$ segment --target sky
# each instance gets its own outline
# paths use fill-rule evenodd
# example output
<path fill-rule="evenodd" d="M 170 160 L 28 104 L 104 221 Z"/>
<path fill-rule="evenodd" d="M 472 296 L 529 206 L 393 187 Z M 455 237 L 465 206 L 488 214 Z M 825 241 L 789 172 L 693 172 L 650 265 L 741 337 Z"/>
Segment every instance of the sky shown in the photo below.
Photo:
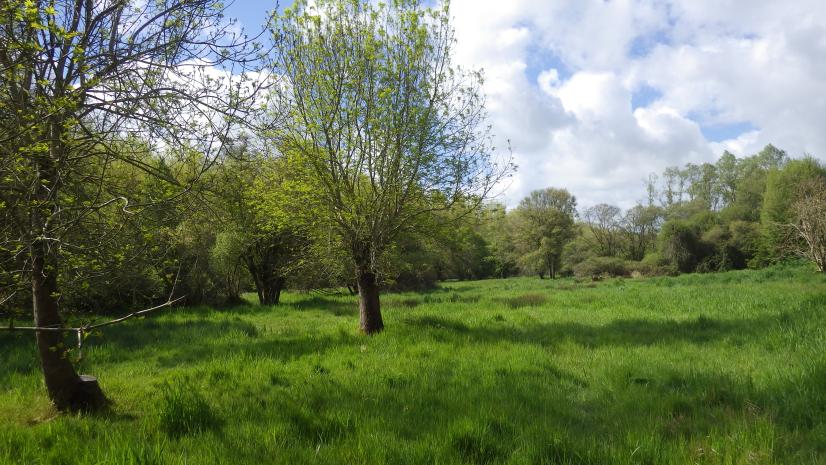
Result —
<path fill-rule="evenodd" d="M 670 166 L 716 161 L 725 149 L 740 157 L 754 154 L 770 142 L 796 158 L 807 154 L 826 161 L 826 7 L 821 0 L 485 0 L 451 0 L 451 12 L 457 40 L 455 61 L 464 67 L 484 70 L 489 120 L 501 148 L 511 146 L 518 170 L 499 193 L 498 200 L 512 206 L 531 191 L 551 186 L 565 188 L 577 197 L 580 207 L 606 202 L 626 208 L 645 198 L 645 178 Z M 249 28 L 259 26 L 273 5 L 266 1 L 236 0 L 227 13 Z"/>

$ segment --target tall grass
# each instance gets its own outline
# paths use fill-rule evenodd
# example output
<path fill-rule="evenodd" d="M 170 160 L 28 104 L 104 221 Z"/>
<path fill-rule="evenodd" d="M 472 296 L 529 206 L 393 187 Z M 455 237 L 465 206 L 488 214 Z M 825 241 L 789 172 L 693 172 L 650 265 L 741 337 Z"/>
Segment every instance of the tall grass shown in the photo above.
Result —
<path fill-rule="evenodd" d="M 218 429 L 220 425 L 220 420 L 213 412 L 202 394 L 185 380 L 179 380 L 166 383 L 161 388 L 161 397 L 158 407 L 158 429 L 170 437 L 176 438 L 209 430 Z"/>
<path fill-rule="evenodd" d="M 116 327 L 89 341 L 82 372 L 94 373 L 115 405 L 103 415 L 55 415 L 45 396 L 30 335 L 0 334 L 0 464 L 258 464 L 262 463 L 397 464 L 826 464 L 826 278 L 803 267 L 784 267 L 764 270 L 637 280 L 611 280 L 595 283 L 529 278 L 449 283 L 429 293 L 387 294 L 383 299 L 387 331 L 369 339 L 358 335 L 355 297 L 287 294 L 279 307 L 200 308 L 180 310 Z"/>

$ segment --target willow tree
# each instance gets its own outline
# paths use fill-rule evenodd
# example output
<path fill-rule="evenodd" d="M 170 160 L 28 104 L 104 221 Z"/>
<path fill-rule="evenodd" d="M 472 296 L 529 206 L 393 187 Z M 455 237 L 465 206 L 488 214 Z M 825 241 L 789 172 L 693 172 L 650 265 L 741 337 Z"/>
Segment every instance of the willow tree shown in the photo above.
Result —
<path fill-rule="evenodd" d="M 562 253 L 565 246 L 575 235 L 576 198 L 565 189 L 547 188 L 532 192 L 522 200 L 514 212 L 515 228 L 514 239 L 521 254 L 518 260 L 523 269 L 537 272 L 540 278 L 547 272 L 551 279 L 555 279 L 561 264 Z"/>
<path fill-rule="evenodd" d="M 169 184 L 168 196 L 178 198 L 189 190 L 215 160 L 223 138 L 237 120 L 238 113 L 245 105 L 241 94 L 250 87 L 227 82 L 239 66 L 246 62 L 247 38 L 233 33 L 212 0 L 4 0 L 0 5 L 0 165 L 0 213 L 2 221 L 0 244 L 14 264 L 15 288 L 6 287 L 6 293 L 30 293 L 38 353 L 49 396 L 59 410 L 101 407 L 105 399 L 97 383 L 78 375 L 66 349 L 62 328 L 60 267 L 65 254 L 83 255 L 84 249 L 105 247 L 106 238 L 118 234 L 117 228 L 101 232 L 103 212 L 137 216 L 145 205 L 136 205 L 131 193 L 111 176 L 113 165 L 129 165 Z M 128 140 L 148 141 L 155 152 L 163 151 L 165 161 L 199 152 L 202 162 L 189 172 L 173 173 L 161 167 L 161 157 L 147 157 L 144 149 L 135 152 Z M 78 243 L 67 239 L 80 227 L 97 234 Z"/>
<path fill-rule="evenodd" d="M 241 266 L 247 270 L 256 290 L 261 305 L 277 305 L 289 278 L 294 284 L 313 265 L 320 261 L 313 246 L 319 242 L 320 219 L 314 204 L 318 197 L 312 195 L 314 188 L 304 163 L 287 154 L 273 156 L 257 148 L 251 141 L 241 140 L 233 150 L 232 158 L 213 174 L 214 211 L 219 211 L 219 217 L 227 220 L 220 234 L 221 244 L 215 251 L 225 255 L 222 259 L 224 268 Z"/>
<path fill-rule="evenodd" d="M 370 2 L 357 0 L 299 1 L 272 20 L 272 35 L 282 44 L 273 57 L 273 67 L 282 78 L 283 113 L 289 116 L 275 135 L 282 150 L 301 152 L 318 181 L 323 202 L 353 261 L 359 289 L 361 331 L 370 335 L 383 329 L 379 295 L 380 257 L 404 230 L 432 211 L 449 209 L 461 200 L 484 198 L 510 166 L 493 163 L 479 72 L 465 72 L 452 62 L 455 42 L 447 8 L 426 9 L 416 0 L 396 0 L 376 6 Z"/>
<path fill-rule="evenodd" d="M 814 263 L 819 271 L 826 273 L 826 177 L 821 176 L 803 182 L 798 188 L 797 200 L 792 203 L 791 210 L 794 221 L 786 226 L 792 234 L 787 241 L 787 246 L 791 252 Z"/>

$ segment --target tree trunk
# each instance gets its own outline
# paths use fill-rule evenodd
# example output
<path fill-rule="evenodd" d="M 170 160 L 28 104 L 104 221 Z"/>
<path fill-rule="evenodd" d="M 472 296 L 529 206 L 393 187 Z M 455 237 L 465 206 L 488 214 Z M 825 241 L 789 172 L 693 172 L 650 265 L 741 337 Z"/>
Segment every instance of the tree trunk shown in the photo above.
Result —
<path fill-rule="evenodd" d="M 267 284 L 265 295 L 266 295 L 267 299 L 266 305 L 275 305 L 279 304 L 281 292 L 283 288 L 285 282 L 285 278 L 281 277 L 271 276 L 266 280 Z"/>
<path fill-rule="evenodd" d="M 107 401 L 96 380 L 87 376 L 78 376 L 70 362 L 61 332 L 37 331 L 36 336 L 37 348 L 48 394 L 55 406 L 61 411 L 96 410 L 105 406 Z M 56 297 L 57 293 L 57 285 L 54 266 L 46 266 L 47 245 L 37 240 L 32 246 L 32 282 L 34 323 L 38 327 L 59 327 L 62 323 L 59 313 Z"/>
<path fill-rule="evenodd" d="M 377 333 L 383 330 L 384 326 L 380 309 L 379 288 L 376 282 L 376 274 L 366 269 L 359 269 L 357 273 L 358 277 L 359 302 L 360 320 L 360 329 L 362 333 L 369 335 Z"/>
<path fill-rule="evenodd" d="M 57 196 L 60 183 L 54 167 L 54 162 L 66 154 L 60 138 L 61 122 L 55 115 L 49 121 L 49 154 L 36 160 L 34 167 L 39 182 L 33 189 L 33 197 L 41 204 L 32 209 L 30 218 L 31 234 L 35 236 L 28 247 L 31 261 L 33 319 L 36 327 L 60 327 L 63 323 L 59 313 L 57 276 L 58 272 L 58 255 L 47 240 L 36 236 L 46 234 L 47 216 L 57 208 Z M 59 411 L 96 410 L 105 406 L 107 401 L 94 377 L 78 376 L 69 358 L 62 331 L 36 331 L 35 338 L 40 363 L 49 397 Z"/>
<path fill-rule="evenodd" d="M 247 254 L 243 257 L 249 271 L 254 281 L 260 305 L 275 305 L 279 304 L 281 292 L 287 279 L 282 276 L 277 275 L 269 255 L 265 254 L 257 261 L 255 256 L 252 252 Z"/>
<path fill-rule="evenodd" d="M 272 305 L 272 296 L 270 291 L 271 287 L 269 285 L 268 280 L 263 274 L 261 269 L 253 264 L 251 259 L 248 263 L 248 269 L 253 279 L 256 289 L 256 291 L 260 305 Z"/>
<path fill-rule="evenodd" d="M 281 292 L 286 279 L 282 277 L 264 275 L 255 280 L 258 288 L 259 301 L 261 305 L 275 305 L 279 304 Z"/>

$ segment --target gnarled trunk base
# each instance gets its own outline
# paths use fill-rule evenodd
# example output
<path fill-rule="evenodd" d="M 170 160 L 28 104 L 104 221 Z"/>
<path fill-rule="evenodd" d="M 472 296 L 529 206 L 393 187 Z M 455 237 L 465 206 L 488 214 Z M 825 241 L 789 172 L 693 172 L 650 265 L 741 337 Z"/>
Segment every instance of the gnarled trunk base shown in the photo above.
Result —
<path fill-rule="evenodd" d="M 83 375 L 79 377 L 69 359 L 62 332 L 36 331 L 36 341 L 40 363 L 49 397 L 59 411 L 88 411 L 102 409 L 108 402 L 94 377 Z M 44 255 L 36 253 L 33 256 L 33 278 L 32 282 L 34 322 L 37 327 L 58 327 L 62 324 L 56 299 L 57 291 L 57 284 L 53 273 L 49 273 L 50 269 L 44 266 Z"/>
<path fill-rule="evenodd" d="M 258 290 L 260 305 L 279 305 L 281 292 L 285 283 L 285 279 L 280 277 L 274 277 L 263 281 L 262 285 Z"/>
<path fill-rule="evenodd" d="M 41 365 L 48 394 L 55 407 L 61 411 L 93 411 L 102 409 L 108 404 L 108 400 L 103 393 L 95 377 L 87 375 L 77 375 L 63 347 L 62 340 L 60 333 L 52 332 L 38 332 L 36 338 Z"/>
<path fill-rule="evenodd" d="M 89 375 L 79 375 L 67 398 L 60 410 L 77 411 L 98 411 L 103 409 L 109 404 L 109 400 L 105 396 L 96 378 Z"/>

